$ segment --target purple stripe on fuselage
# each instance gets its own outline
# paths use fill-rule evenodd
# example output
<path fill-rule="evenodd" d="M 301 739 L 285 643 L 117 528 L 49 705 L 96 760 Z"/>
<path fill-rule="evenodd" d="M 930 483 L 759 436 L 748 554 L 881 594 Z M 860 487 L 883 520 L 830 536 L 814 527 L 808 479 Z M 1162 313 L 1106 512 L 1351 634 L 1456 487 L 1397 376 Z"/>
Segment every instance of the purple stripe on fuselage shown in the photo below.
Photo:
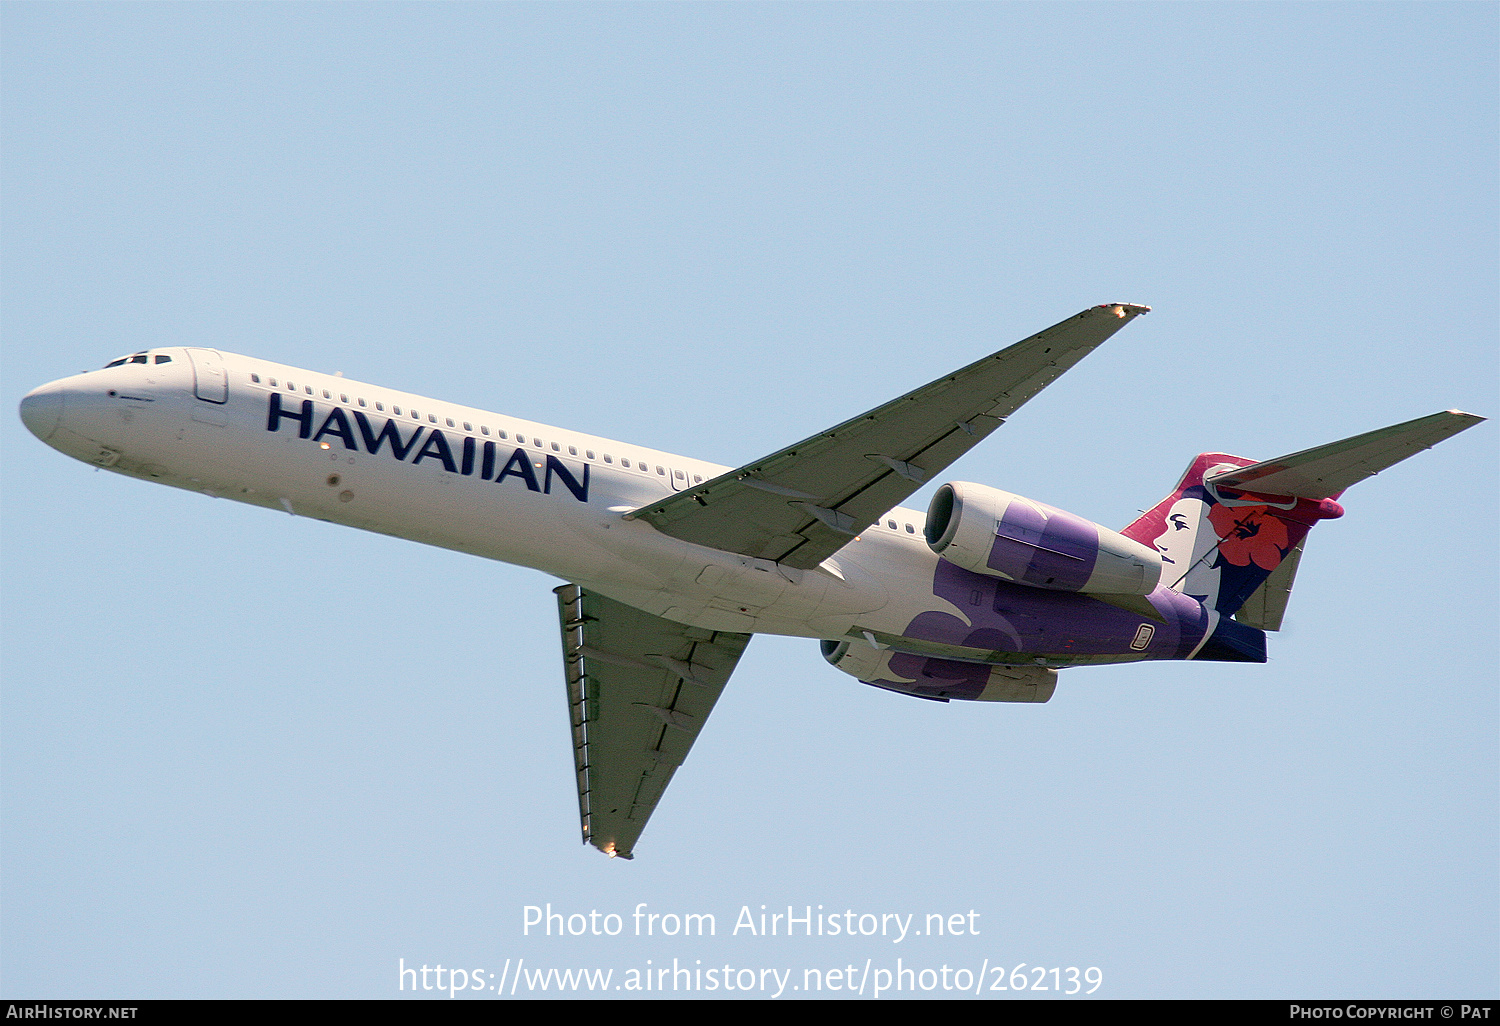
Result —
<path fill-rule="evenodd" d="M 1199 602 L 1159 586 L 1147 599 L 1163 619 L 1151 619 L 1082 594 L 1046 590 L 1014 584 L 971 572 L 940 558 L 934 574 L 933 594 L 953 604 L 969 622 L 948 612 L 928 611 L 918 614 L 902 633 L 904 637 L 985 650 L 1040 656 L 1135 655 L 1151 659 L 1181 659 L 1191 653 L 1205 635 L 1208 614 Z M 951 661 L 910 656 L 892 658 L 891 669 L 905 676 L 921 680 L 926 662 L 947 663 Z M 1142 648 L 1133 648 L 1143 626 L 1150 626 L 1150 638 Z M 935 667 L 939 674 L 950 672 L 946 667 Z"/>

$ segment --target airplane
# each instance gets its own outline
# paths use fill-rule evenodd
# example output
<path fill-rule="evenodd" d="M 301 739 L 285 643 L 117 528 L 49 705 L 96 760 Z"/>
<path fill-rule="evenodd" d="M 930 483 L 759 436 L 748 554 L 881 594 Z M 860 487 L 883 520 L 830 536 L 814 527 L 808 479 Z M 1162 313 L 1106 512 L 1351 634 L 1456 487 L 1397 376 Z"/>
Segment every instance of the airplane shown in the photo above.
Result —
<path fill-rule="evenodd" d="M 1171 493 L 1119 532 L 1033 499 L 972 482 L 945 481 L 924 513 L 898 505 L 998 428 L 1027 401 L 1149 307 L 1117 302 L 1096 306 L 883 405 L 741 467 L 729 467 L 228 352 L 189 346 L 145 349 L 34 389 L 20 403 L 21 420 L 44 443 L 80 461 L 129 476 L 539 569 L 565 582 L 555 589 L 583 843 L 627 860 L 677 768 L 682 765 L 754 633 L 817 638 L 826 661 L 868 685 L 924 700 L 1045 703 L 1055 691 L 1059 670 L 1086 665 L 1169 659 L 1265 662 L 1266 632 L 1280 629 L 1309 529 L 1344 512 L 1337 500 L 1348 487 L 1485 419 L 1453 409 L 1262 462 L 1214 451 L 1195 456 Z"/>

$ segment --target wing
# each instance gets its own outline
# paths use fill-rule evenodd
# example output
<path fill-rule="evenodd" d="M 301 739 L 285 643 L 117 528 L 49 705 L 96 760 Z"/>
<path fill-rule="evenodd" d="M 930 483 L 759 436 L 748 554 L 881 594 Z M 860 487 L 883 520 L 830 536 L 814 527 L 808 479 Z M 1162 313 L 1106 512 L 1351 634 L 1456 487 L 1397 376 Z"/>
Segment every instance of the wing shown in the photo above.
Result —
<path fill-rule="evenodd" d="M 664 533 L 694 543 L 807 569 L 816 566 L 997 428 L 1013 412 L 1148 307 L 1118 304 L 1093 307 L 1025 340 L 866 413 L 706 483 L 631 512 L 627 517 L 645 519 Z"/>
<path fill-rule="evenodd" d="M 568 584 L 557 589 L 583 839 L 608 854 L 627 858 L 678 766 L 682 764 L 750 639 L 750 634 L 705 631 L 673 622 Z"/>

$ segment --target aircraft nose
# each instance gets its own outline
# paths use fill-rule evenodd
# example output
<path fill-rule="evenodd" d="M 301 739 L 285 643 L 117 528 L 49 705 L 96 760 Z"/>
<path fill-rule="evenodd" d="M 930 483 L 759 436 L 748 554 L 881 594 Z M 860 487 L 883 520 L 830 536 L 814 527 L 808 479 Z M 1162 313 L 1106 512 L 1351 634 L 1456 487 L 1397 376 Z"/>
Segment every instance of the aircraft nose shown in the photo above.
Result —
<path fill-rule="evenodd" d="M 20 415 L 26 427 L 41 440 L 47 441 L 55 431 L 60 420 L 63 407 L 63 391 L 55 383 L 39 387 L 26 395 L 22 400 L 20 406 Z"/>

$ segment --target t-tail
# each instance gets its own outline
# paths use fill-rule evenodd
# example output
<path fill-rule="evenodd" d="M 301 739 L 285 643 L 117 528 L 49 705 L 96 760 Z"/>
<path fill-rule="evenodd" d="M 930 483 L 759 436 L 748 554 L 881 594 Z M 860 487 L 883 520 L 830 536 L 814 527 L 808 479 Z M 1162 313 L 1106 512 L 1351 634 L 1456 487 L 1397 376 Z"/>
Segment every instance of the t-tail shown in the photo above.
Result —
<path fill-rule="evenodd" d="M 1338 518 L 1345 512 L 1336 500 L 1349 487 L 1485 419 L 1459 411 L 1447 411 L 1260 463 L 1224 453 L 1204 453 L 1195 457 L 1173 492 L 1120 533 L 1162 553 L 1162 585 L 1202 602 L 1213 614 L 1214 628 L 1192 658 L 1256 662 L 1265 661 L 1265 632 L 1280 629 L 1308 531 L 1321 520 Z"/>

